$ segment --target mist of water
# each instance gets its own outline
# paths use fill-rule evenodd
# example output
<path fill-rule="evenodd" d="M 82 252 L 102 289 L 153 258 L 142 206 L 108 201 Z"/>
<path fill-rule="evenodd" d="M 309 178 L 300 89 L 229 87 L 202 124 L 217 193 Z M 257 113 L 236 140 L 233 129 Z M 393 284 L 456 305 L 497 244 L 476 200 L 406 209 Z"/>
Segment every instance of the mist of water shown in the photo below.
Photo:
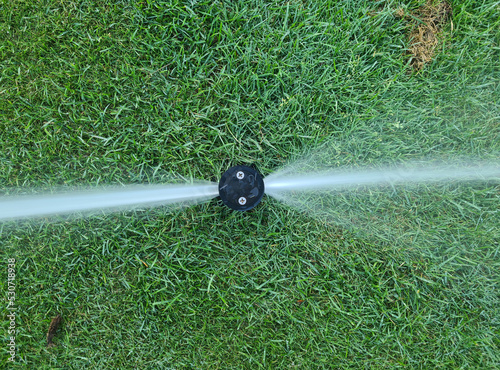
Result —
<path fill-rule="evenodd" d="M 305 212 L 319 220 L 335 227 L 355 232 L 359 236 L 373 238 L 393 247 L 429 247 L 457 245 L 495 245 L 500 239 L 500 162 L 482 162 L 466 161 L 436 165 L 423 161 L 405 164 L 400 166 L 357 169 L 343 167 L 333 170 L 325 170 L 327 162 L 318 155 L 296 162 L 264 178 L 266 194 L 301 212 Z"/>
<path fill-rule="evenodd" d="M 0 221 L 32 217 L 67 214 L 100 210 L 110 211 L 131 209 L 140 206 L 149 206 L 170 205 L 175 206 L 190 205 L 202 202 L 218 196 L 218 189 L 216 183 L 205 181 L 197 181 L 196 183 L 171 185 L 133 185 L 117 188 L 100 188 L 87 191 L 29 196 L 5 196 L 0 198 Z"/>

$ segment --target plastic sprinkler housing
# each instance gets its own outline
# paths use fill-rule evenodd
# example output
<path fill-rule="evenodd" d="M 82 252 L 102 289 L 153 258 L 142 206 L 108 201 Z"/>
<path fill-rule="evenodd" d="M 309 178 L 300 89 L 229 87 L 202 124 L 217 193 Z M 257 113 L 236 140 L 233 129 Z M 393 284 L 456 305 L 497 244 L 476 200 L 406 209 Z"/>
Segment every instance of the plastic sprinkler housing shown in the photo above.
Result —
<path fill-rule="evenodd" d="M 264 193 L 264 184 L 263 177 L 254 169 L 247 166 L 239 165 L 230 168 L 223 174 L 219 182 L 219 194 L 221 199 L 225 205 L 234 210 L 243 211 L 247 211 L 255 207 L 261 200 Z"/>

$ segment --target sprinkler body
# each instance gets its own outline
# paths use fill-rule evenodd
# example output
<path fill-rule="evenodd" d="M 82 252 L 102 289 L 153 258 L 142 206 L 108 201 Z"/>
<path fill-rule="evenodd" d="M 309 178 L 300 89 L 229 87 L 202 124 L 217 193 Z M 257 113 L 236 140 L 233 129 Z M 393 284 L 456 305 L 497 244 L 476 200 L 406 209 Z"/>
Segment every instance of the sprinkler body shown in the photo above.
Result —
<path fill-rule="evenodd" d="M 252 209 L 260 202 L 264 193 L 264 182 L 262 176 L 255 169 L 245 166 L 239 165 L 230 168 L 223 174 L 219 182 L 219 194 L 221 199 L 225 205 L 234 210 L 245 211 Z"/>

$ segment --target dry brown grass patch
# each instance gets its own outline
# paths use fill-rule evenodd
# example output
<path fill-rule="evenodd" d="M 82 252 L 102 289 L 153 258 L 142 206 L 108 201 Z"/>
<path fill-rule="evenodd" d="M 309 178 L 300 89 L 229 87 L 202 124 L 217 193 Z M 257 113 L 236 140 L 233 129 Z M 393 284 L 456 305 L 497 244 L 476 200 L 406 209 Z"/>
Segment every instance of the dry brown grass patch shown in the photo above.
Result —
<path fill-rule="evenodd" d="M 404 9 L 398 9 L 395 16 L 407 18 L 413 22 L 414 24 L 409 34 L 409 39 L 410 45 L 408 51 L 410 55 L 410 64 L 415 70 L 419 70 L 434 57 L 435 51 L 439 43 L 439 37 L 442 32 L 443 26 L 449 21 L 452 10 L 448 2 L 444 1 L 435 1 L 429 0 L 426 4 L 419 8 L 412 14 L 405 14 Z"/>

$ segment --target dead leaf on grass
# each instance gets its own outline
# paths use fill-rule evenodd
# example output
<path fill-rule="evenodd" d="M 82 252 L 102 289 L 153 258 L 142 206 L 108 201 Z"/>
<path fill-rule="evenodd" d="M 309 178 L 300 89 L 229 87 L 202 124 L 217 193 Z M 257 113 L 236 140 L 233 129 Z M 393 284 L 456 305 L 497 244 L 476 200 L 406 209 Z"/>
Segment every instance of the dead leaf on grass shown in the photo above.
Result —
<path fill-rule="evenodd" d="M 54 318 L 52 319 L 49 328 L 47 335 L 47 347 L 51 347 L 55 345 L 52 340 L 62 320 L 62 318 L 60 314 L 59 314 Z"/>

